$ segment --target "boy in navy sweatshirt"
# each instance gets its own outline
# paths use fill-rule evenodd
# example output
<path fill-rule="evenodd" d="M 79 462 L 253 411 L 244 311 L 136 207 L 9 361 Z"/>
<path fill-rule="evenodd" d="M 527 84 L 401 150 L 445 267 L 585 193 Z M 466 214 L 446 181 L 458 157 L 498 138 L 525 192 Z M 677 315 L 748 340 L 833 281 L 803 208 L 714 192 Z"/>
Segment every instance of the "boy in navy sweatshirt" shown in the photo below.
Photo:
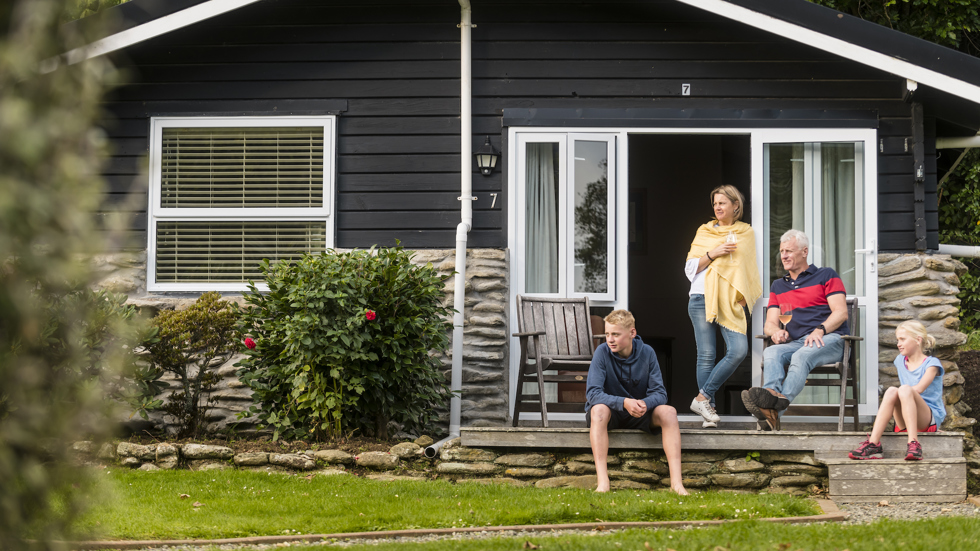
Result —
<path fill-rule="evenodd" d="M 634 317 L 627 310 L 616 310 L 605 318 L 605 342 L 596 349 L 588 372 L 586 398 L 586 422 L 590 429 L 590 441 L 594 457 L 598 483 L 596 492 L 608 492 L 610 487 L 607 464 L 609 442 L 608 430 L 622 428 L 643 430 L 651 434 L 661 432 L 663 446 L 668 462 L 671 490 L 680 495 L 689 495 L 682 483 L 681 466 L 681 441 L 676 409 L 666 404 L 667 397 L 655 351 L 637 336 Z"/>

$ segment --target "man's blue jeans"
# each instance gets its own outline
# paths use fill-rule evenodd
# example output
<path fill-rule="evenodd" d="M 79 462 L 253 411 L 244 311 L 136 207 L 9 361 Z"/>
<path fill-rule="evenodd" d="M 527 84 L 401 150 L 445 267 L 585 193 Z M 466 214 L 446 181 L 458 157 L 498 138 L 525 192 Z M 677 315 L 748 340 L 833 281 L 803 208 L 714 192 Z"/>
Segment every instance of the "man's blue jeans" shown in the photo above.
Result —
<path fill-rule="evenodd" d="M 791 402 L 803 390 L 808 374 L 817 366 L 836 362 L 842 359 L 844 344 L 841 334 L 831 333 L 823 337 L 824 347 L 804 346 L 806 335 L 788 343 L 773 345 L 766 348 L 763 355 L 764 363 L 764 386 L 782 394 Z"/>
<path fill-rule="evenodd" d="M 704 294 L 694 294 L 689 297 L 689 314 L 694 328 L 697 350 L 696 375 L 700 393 L 710 401 L 711 405 L 715 407 L 715 394 L 742 362 L 748 352 L 748 344 L 746 335 L 706 321 Z M 720 329 L 726 348 L 725 356 L 716 364 L 716 328 Z"/>

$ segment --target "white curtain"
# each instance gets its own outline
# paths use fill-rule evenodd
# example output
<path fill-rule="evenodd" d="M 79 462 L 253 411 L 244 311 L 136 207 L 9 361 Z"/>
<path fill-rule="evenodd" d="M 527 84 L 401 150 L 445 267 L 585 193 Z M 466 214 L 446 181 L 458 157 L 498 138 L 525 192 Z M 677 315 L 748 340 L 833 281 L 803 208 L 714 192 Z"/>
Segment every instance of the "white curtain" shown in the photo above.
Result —
<path fill-rule="evenodd" d="M 803 143 L 792 144 L 792 153 L 791 157 L 792 171 L 792 219 L 791 226 L 787 229 L 792 229 L 805 230 L 805 172 L 806 168 L 805 157 L 805 147 Z"/>
<path fill-rule="evenodd" d="M 557 293 L 559 289 L 557 186 L 556 175 L 557 161 L 556 144 L 548 143 L 532 143 L 527 145 L 526 158 L 526 254 L 525 262 L 526 272 L 525 293 Z"/>
<path fill-rule="evenodd" d="M 525 224 L 526 246 L 525 269 L 526 276 L 525 293 L 559 293 L 558 255 L 557 166 L 558 159 L 557 144 L 551 143 L 528 143 L 526 153 L 526 203 Z M 543 391 L 547 402 L 558 402 L 557 383 L 545 383 Z M 523 390 L 525 394 L 538 393 L 537 383 L 526 383 Z"/>
<path fill-rule="evenodd" d="M 855 181 L 854 144 L 821 144 L 822 229 L 823 265 L 835 268 L 840 276 L 848 293 L 856 293 L 855 282 Z"/>

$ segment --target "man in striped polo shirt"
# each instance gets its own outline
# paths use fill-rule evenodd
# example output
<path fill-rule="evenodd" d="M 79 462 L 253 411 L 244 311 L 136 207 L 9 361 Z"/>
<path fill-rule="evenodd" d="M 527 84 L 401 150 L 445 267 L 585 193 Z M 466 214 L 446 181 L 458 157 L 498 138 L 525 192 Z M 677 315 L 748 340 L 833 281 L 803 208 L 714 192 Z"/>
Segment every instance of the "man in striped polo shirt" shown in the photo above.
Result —
<path fill-rule="evenodd" d="M 805 233 L 798 230 L 789 230 L 780 237 L 780 259 L 788 274 L 772 283 L 763 333 L 773 342 L 764 352 L 764 387 L 754 387 L 741 393 L 744 406 L 759 420 L 760 430 L 779 430 L 779 416 L 803 389 L 808 375 L 817 366 L 842 360 L 844 344 L 843 337 L 849 333 L 844 285 L 836 271 L 828 267 L 819 268 L 807 262 L 809 240 Z M 792 319 L 782 329 L 780 325 L 780 304 L 792 306 Z"/>

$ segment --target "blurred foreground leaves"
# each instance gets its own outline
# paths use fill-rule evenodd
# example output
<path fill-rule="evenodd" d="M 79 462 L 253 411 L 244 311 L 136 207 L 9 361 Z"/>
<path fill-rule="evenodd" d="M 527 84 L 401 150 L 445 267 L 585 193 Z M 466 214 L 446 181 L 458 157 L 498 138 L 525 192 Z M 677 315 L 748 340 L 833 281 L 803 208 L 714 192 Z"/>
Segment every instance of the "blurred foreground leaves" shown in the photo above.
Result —
<path fill-rule="evenodd" d="M 114 74 L 107 60 L 100 58 L 42 73 L 38 68 L 42 62 L 86 43 L 93 26 L 60 26 L 67 0 L 9 0 L 0 7 L 0 549 L 57 549 L 56 541 L 68 536 L 68 527 L 78 509 L 85 484 L 81 472 L 66 461 L 69 443 L 84 436 L 97 438 L 106 428 L 100 379 L 87 376 L 80 332 L 90 319 L 90 309 L 57 299 L 90 285 L 87 256 L 102 250 L 100 234 L 92 224 L 102 190 L 100 167 L 104 157 L 105 138 L 94 125 L 107 79 Z M 67 347 L 50 346 L 54 342 L 69 343 Z M 39 540 L 26 543 L 25 535 Z"/>

